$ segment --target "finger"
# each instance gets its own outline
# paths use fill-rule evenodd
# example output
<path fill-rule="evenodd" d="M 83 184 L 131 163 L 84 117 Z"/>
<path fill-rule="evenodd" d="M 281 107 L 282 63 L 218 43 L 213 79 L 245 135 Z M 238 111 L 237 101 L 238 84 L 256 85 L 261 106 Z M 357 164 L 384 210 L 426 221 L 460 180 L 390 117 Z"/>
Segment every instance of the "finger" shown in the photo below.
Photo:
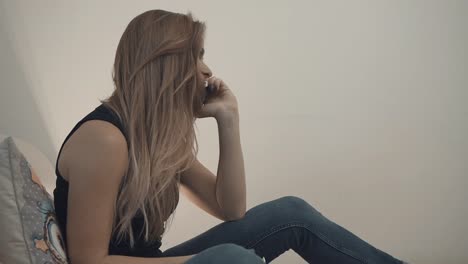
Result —
<path fill-rule="evenodd" d="M 225 82 L 222 80 L 221 81 L 221 86 L 227 86 Z"/>
<path fill-rule="evenodd" d="M 210 84 L 209 84 L 212 88 L 211 92 L 215 94 L 219 91 L 219 86 L 218 82 L 219 84 L 218 78 L 213 78 L 213 79 Z"/>
<path fill-rule="evenodd" d="M 208 85 L 210 85 L 211 86 L 213 90 L 211 91 L 215 94 L 216 94 L 222 91 L 225 84 L 222 79 L 219 78 L 215 76 L 211 76 L 207 81 L 208 81 Z"/>
<path fill-rule="evenodd" d="M 214 76 L 212 76 L 207 79 L 208 83 L 208 84 L 212 85 L 213 83 L 217 78 Z"/>
<path fill-rule="evenodd" d="M 218 83 L 220 79 L 218 77 L 214 77 L 209 80 L 208 81 L 209 84 L 216 87 L 218 86 Z"/>
<path fill-rule="evenodd" d="M 216 81 L 215 79 L 215 85 L 219 90 L 221 87 L 221 79 L 217 79 Z"/>

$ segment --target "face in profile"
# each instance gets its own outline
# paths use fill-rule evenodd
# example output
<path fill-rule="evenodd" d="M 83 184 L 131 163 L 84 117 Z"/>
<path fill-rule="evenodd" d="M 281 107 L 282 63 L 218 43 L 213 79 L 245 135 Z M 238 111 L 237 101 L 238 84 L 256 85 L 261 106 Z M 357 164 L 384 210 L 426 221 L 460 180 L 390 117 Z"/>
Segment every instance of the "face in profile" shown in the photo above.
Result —
<path fill-rule="evenodd" d="M 204 61 L 204 55 L 205 51 L 204 48 L 202 48 L 199 55 L 198 59 L 197 68 L 199 76 L 198 75 L 199 82 L 198 86 L 200 98 L 197 98 L 202 101 L 204 100 L 204 99 L 207 95 L 207 91 L 205 87 L 205 80 L 212 76 L 212 73 L 210 69 Z"/>

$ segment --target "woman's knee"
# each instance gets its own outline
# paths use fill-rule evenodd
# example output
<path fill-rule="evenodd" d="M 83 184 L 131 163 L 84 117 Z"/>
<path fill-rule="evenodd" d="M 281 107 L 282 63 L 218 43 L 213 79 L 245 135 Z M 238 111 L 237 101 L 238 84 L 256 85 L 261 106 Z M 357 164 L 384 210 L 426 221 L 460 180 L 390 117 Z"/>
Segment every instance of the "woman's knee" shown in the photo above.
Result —
<path fill-rule="evenodd" d="M 290 195 L 284 196 L 275 200 L 276 206 L 274 206 L 278 212 L 278 214 L 285 215 L 292 220 L 300 220 L 302 221 L 311 220 L 311 217 L 315 218 L 314 216 L 318 217 L 322 217 L 322 214 L 318 211 L 309 203 L 301 197 Z"/>
<path fill-rule="evenodd" d="M 302 198 L 298 196 L 290 195 L 286 195 L 288 196 L 282 196 L 282 197 L 277 199 L 278 201 L 279 202 L 287 204 L 288 206 L 299 207 L 305 206 L 306 204 L 309 205 L 307 201 L 306 201 Z"/>
<path fill-rule="evenodd" d="M 209 248 L 199 253 L 188 261 L 185 263 L 190 264 L 195 264 L 204 263 L 209 264 L 213 263 L 238 264 L 264 264 L 263 260 L 255 253 L 254 249 L 247 249 L 239 245 L 232 243 L 223 243 Z"/>
<path fill-rule="evenodd" d="M 277 208 L 280 210 L 291 210 L 301 212 L 301 211 L 313 209 L 315 211 L 316 211 L 309 203 L 302 198 L 297 196 L 289 195 L 288 196 L 284 196 L 275 200 L 276 203 L 278 204 Z"/>

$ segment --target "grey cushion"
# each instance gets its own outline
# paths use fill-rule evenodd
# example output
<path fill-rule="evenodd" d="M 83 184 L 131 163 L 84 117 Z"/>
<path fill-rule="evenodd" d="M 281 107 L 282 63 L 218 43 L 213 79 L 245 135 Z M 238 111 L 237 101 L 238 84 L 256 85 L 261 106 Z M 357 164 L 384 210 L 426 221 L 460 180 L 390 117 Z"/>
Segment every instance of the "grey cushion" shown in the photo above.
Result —
<path fill-rule="evenodd" d="M 68 263 L 61 233 L 56 221 L 53 199 L 43 186 L 38 176 L 24 156 L 17 147 L 12 137 L 8 137 L 0 143 L 0 234 L 0 253 L 0 263 L 30 264 L 45 263 Z"/>

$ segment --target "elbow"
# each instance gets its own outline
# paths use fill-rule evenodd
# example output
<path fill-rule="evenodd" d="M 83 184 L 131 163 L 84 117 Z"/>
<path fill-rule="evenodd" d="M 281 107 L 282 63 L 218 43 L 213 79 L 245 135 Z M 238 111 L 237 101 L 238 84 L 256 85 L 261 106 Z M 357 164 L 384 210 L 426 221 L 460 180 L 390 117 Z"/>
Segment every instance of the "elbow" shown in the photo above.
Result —
<path fill-rule="evenodd" d="M 100 262 L 97 263 L 101 264 L 115 264 L 115 262 L 116 262 L 114 257 L 111 255 L 106 255 L 106 256 L 102 258 Z"/>
<path fill-rule="evenodd" d="M 110 264 L 116 262 L 111 259 L 113 258 L 108 258 L 111 256 L 107 255 L 98 257 L 91 257 L 83 255 L 81 256 L 73 257 L 71 256 L 70 255 L 68 259 L 69 263 L 80 264 Z"/>
<path fill-rule="evenodd" d="M 239 212 L 230 214 L 225 214 L 225 220 L 228 221 L 234 221 L 242 219 L 245 215 L 245 211 L 243 211 Z"/>
<path fill-rule="evenodd" d="M 233 221 L 242 219 L 245 215 L 247 210 L 247 207 L 245 203 L 239 203 L 232 206 L 227 206 L 225 207 L 219 206 L 220 211 L 225 221 Z"/>

